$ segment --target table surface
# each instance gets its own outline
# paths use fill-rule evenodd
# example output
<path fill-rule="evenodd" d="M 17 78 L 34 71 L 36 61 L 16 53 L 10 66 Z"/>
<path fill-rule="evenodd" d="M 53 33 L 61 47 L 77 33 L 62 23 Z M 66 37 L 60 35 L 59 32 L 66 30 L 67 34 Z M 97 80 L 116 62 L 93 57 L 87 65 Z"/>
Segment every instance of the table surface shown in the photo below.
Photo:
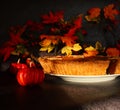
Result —
<path fill-rule="evenodd" d="M 105 82 L 97 83 L 90 83 L 92 84 L 86 83 L 80 83 L 78 84 L 74 83 L 66 82 L 58 78 L 52 76 L 46 75 L 45 79 L 43 83 L 35 86 L 25 87 L 20 86 L 17 81 L 15 76 L 11 74 L 10 74 L 9 71 L 2 73 L 0 75 L 0 110 L 6 110 L 10 109 L 15 110 L 25 110 L 23 109 L 32 110 L 80 110 L 87 110 L 87 108 L 94 107 L 97 105 L 99 107 L 108 107 L 108 103 L 111 107 L 115 107 L 112 110 L 120 110 L 120 79 L 119 77 L 114 80 Z M 92 108 L 91 110 L 97 110 Z M 103 110 L 102 108 L 99 110 Z M 112 109 L 109 109 L 107 110 L 111 110 Z"/>

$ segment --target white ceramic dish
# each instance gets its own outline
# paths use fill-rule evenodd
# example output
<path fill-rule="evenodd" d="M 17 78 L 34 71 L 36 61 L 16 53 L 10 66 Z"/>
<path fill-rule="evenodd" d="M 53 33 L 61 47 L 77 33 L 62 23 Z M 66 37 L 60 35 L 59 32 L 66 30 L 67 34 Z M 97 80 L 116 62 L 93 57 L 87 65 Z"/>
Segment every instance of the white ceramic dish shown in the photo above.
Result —
<path fill-rule="evenodd" d="M 80 83 L 93 83 L 100 82 L 109 81 L 113 80 L 120 75 L 120 74 L 104 75 L 90 76 L 84 76 L 70 75 L 62 75 L 56 74 L 52 74 L 50 75 L 56 76 L 61 78 L 65 81 L 73 82 Z"/>

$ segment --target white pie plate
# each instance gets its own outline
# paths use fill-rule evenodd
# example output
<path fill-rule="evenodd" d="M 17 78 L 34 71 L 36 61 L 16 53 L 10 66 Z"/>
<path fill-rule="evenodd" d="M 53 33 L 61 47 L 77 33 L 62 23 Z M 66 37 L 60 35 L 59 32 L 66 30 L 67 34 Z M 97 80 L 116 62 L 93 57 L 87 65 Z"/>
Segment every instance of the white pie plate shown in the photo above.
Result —
<path fill-rule="evenodd" d="M 116 77 L 120 76 L 120 74 L 116 74 L 106 75 L 102 75 L 88 76 L 83 76 L 79 75 L 81 76 L 75 75 L 64 75 L 56 74 L 52 74 L 50 75 L 56 76 L 61 78 L 65 81 L 73 82 L 82 83 L 92 83 L 101 82 L 114 80 Z"/>

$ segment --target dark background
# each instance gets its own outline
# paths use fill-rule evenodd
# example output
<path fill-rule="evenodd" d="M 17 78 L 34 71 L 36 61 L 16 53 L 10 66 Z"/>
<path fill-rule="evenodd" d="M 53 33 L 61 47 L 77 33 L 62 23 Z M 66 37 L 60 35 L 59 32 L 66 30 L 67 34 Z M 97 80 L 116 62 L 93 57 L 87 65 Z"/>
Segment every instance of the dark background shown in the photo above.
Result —
<path fill-rule="evenodd" d="M 8 35 L 8 31 L 11 25 L 12 26 L 17 25 L 21 24 L 20 25 L 24 24 L 27 20 L 31 19 L 32 20 L 39 21 L 39 17 L 41 14 L 48 13 L 50 11 L 58 11 L 63 10 L 66 18 L 67 19 L 71 17 L 79 14 L 82 13 L 86 12 L 89 8 L 94 7 L 102 7 L 110 3 L 112 3 L 117 1 L 119 0 L 18 0 L 8 0 L 10 1 L 5 0 L 1 0 L 0 3 L 0 39 L 0 44 L 1 44 L 9 38 Z M 99 39 L 100 34 L 98 36 L 98 38 L 92 38 L 95 39 Z M 104 40 L 105 39 L 101 38 L 103 42 L 104 45 Z M 95 34 L 97 33 L 97 34 L 99 33 L 97 31 Z M 112 39 L 111 40 L 112 42 Z"/>
<path fill-rule="evenodd" d="M 46 110 L 50 109 L 55 110 L 60 110 L 59 106 L 60 107 L 69 107 L 72 109 L 63 109 L 66 110 L 80 110 L 80 108 L 77 104 L 82 104 L 86 102 L 94 101 L 96 103 L 91 103 L 87 105 L 85 105 L 85 109 L 90 107 L 94 109 L 110 109 L 110 108 L 114 110 L 115 108 L 118 110 L 120 107 L 120 96 L 119 98 L 120 92 L 120 80 L 111 81 L 107 83 L 95 84 L 92 85 L 84 84 L 77 85 L 73 84 L 59 83 L 54 83 L 54 77 L 49 80 L 53 80 L 53 83 L 44 83 L 38 87 L 28 88 L 20 87 L 14 77 L 8 72 L 9 73 L 4 74 L 5 75 L 4 77 L 0 77 L 0 105 L 1 110 L 5 109 L 3 108 L 6 108 L 6 110 L 12 109 L 13 110 L 28 110 L 26 109 L 33 110 L 42 109 Z M 50 11 L 55 11 L 64 10 L 66 19 L 78 14 L 82 12 L 82 13 L 94 6 L 96 6 L 103 7 L 103 6 L 113 2 L 116 2 L 118 0 L 0 0 L 0 45 L 9 38 L 8 33 L 10 26 L 18 25 L 20 24 L 24 24 L 27 20 L 31 19 L 37 21 L 39 21 L 39 16 L 42 14 L 47 13 Z M 0 65 L 0 71 L 1 71 L 5 71 L 9 66 L 9 60 L 7 63 L 5 62 Z M 98 39 L 102 37 L 101 36 L 100 32 L 93 29 L 93 33 L 91 32 L 92 34 L 94 33 Z M 118 33 L 118 37 L 120 38 L 120 36 Z M 112 41 L 112 38 L 108 40 Z M 112 98 L 111 96 L 116 96 Z M 0 72 L 0 76 L 2 73 Z M 118 32 L 120 32 L 119 29 Z M 113 94 L 118 94 L 116 95 Z"/>

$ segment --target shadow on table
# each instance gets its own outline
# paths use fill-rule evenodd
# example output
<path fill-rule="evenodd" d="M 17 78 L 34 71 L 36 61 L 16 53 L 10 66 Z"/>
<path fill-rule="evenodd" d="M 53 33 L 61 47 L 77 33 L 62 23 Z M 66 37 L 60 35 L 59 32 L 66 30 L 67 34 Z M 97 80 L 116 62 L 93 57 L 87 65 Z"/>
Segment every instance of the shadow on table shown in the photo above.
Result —
<path fill-rule="evenodd" d="M 106 100 L 112 97 L 115 97 L 116 95 L 120 96 L 120 77 L 118 77 L 115 79 L 110 81 L 95 83 L 79 83 L 67 82 L 58 77 L 49 75 L 46 75 L 46 79 L 45 80 L 46 82 L 54 84 L 61 88 L 75 103 L 79 105 L 80 104 L 85 105 L 83 104 L 94 102 Z"/>

